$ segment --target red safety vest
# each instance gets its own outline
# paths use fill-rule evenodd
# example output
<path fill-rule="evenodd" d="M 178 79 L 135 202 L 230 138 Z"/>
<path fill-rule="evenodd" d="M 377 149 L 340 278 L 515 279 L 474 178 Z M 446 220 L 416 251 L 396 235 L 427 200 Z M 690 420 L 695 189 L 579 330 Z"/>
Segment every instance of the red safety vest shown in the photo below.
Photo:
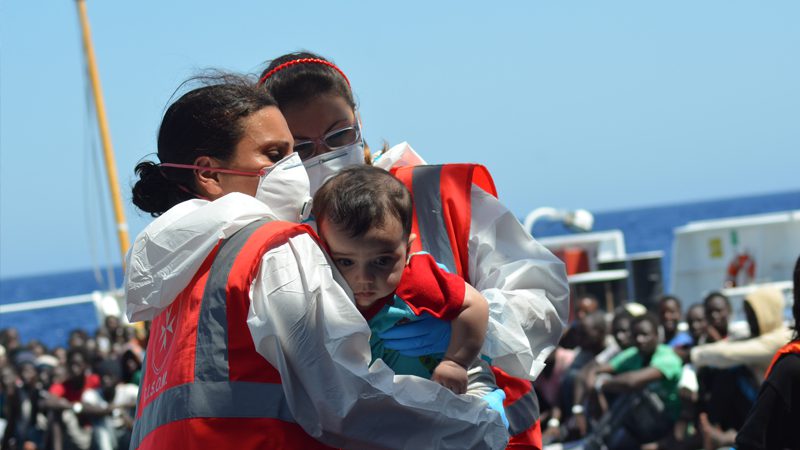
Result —
<path fill-rule="evenodd" d="M 768 377 L 777 361 L 784 355 L 793 353 L 800 354 L 800 341 L 796 340 L 788 343 L 779 349 L 774 356 L 765 374 L 764 379 Z"/>
<path fill-rule="evenodd" d="M 282 388 L 279 372 L 257 353 L 246 321 L 250 305 L 249 291 L 264 253 L 287 242 L 290 237 L 313 232 L 307 226 L 281 222 L 258 221 L 248 225 L 228 239 L 220 242 L 206 259 L 190 283 L 178 296 L 171 305 L 153 320 L 131 444 L 131 449 L 209 449 L 226 448 L 249 449 L 329 449 L 310 436 L 294 421 Z"/>
<path fill-rule="evenodd" d="M 471 220 L 471 189 L 474 184 L 493 196 L 498 197 L 492 177 L 484 166 L 476 164 L 447 164 L 442 165 L 407 166 L 392 169 L 391 173 L 404 183 L 412 194 L 414 205 L 412 232 L 418 236 L 412 244 L 412 252 L 426 251 L 448 268 L 452 268 L 468 282 L 470 281 L 468 248 Z M 507 449 L 541 449 L 542 445 L 538 402 L 531 381 L 510 376 L 497 367 L 492 367 L 498 385 L 506 394 L 504 405 L 510 425 L 509 430 L 511 437 Z"/>

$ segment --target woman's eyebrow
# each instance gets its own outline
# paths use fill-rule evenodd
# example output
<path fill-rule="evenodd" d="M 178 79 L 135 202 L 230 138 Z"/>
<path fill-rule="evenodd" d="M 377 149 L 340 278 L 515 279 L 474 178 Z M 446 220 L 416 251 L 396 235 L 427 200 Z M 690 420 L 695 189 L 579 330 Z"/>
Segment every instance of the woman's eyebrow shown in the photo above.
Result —
<path fill-rule="evenodd" d="M 325 134 L 326 134 L 336 129 L 341 125 L 344 125 L 343 122 L 345 123 L 349 122 L 349 118 L 345 117 L 343 117 L 332 124 L 325 132 Z"/>
<path fill-rule="evenodd" d="M 288 148 L 292 146 L 288 140 L 282 139 L 268 139 L 260 144 L 261 147 L 268 147 L 277 146 L 284 147 Z"/>

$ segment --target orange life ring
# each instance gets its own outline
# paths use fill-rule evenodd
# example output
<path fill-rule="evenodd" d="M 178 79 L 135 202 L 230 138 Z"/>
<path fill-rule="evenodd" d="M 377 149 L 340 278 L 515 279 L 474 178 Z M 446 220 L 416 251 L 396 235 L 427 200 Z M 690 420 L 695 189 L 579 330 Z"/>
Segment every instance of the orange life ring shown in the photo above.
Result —
<path fill-rule="evenodd" d="M 749 253 L 744 252 L 736 255 L 729 264 L 727 270 L 726 285 L 730 287 L 734 287 L 738 285 L 743 285 L 751 283 L 755 278 L 756 266 L 755 261 Z M 745 278 L 742 283 L 738 283 L 739 274 L 744 272 Z"/>

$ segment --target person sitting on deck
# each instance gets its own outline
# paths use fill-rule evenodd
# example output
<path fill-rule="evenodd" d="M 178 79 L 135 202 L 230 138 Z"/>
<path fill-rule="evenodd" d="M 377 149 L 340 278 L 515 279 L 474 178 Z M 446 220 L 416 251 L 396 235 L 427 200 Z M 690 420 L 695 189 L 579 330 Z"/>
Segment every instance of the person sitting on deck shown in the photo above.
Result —
<path fill-rule="evenodd" d="M 632 334 L 632 323 L 633 319 L 646 313 L 647 309 L 642 305 L 638 303 L 628 303 L 614 309 L 614 314 L 611 325 L 611 332 L 613 338 L 620 350 L 624 350 L 634 345 Z"/>
<path fill-rule="evenodd" d="M 732 311 L 731 305 L 729 299 L 723 294 L 719 292 L 712 292 L 704 298 L 703 303 L 705 310 L 705 317 L 708 322 L 707 335 L 707 339 L 708 343 L 726 340 L 728 336 L 728 332 L 729 318 Z"/>
<path fill-rule="evenodd" d="M 736 432 L 741 426 L 756 397 L 758 385 L 777 350 L 791 338 L 791 330 L 783 324 L 783 315 L 785 300 L 782 292 L 774 288 L 760 288 L 746 295 L 743 305 L 749 327 L 751 337 L 745 340 L 718 342 L 694 347 L 691 352 L 691 361 L 697 369 L 701 390 L 701 408 L 708 414 L 701 415 L 701 423 L 706 439 L 711 441 L 711 445 L 732 445 Z"/>
<path fill-rule="evenodd" d="M 578 329 L 583 318 L 599 309 L 599 301 L 593 294 L 586 294 L 576 298 L 573 314 L 573 319 L 562 336 L 559 342 L 559 346 L 568 349 L 575 349 L 579 344 L 579 333 Z"/>
<path fill-rule="evenodd" d="M 573 360 L 562 380 L 561 387 L 561 404 L 566 413 L 565 417 L 569 416 L 568 411 L 574 400 L 574 387 L 585 375 L 586 366 L 597 365 L 596 358 L 600 357 L 601 362 L 606 363 L 610 359 L 606 355 L 609 349 L 613 352 L 619 350 L 609 345 L 608 332 L 608 326 L 605 318 L 605 314 L 601 311 L 595 311 L 582 319 L 578 328 L 578 346 Z"/>
<path fill-rule="evenodd" d="M 590 371 L 586 381 L 586 387 L 601 398 L 603 393 L 621 394 L 607 414 L 598 424 L 587 440 L 587 449 L 604 442 L 610 449 L 639 448 L 642 444 L 660 439 L 670 432 L 680 410 L 680 402 L 678 396 L 678 384 L 681 374 L 682 361 L 669 346 L 658 343 L 658 320 L 650 313 L 632 319 L 632 324 L 635 346 L 622 351 L 607 364 L 597 366 Z M 581 408 L 575 413 L 582 413 Z"/>
<path fill-rule="evenodd" d="M 681 302 L 676 296 L 668 295 L 660 298 L 658 302 L 658 316 L 663 339 L 662 342 L 674 348 L 684 344 L 689 341 L 690 337 L 688 333 L 679 331 L 678 326 L 682 317 L 682 311 Z"/>
<path fill-rule="evenodd" d="M 690 350 L 696 346 L 705 344 L 707 340 L 707 335 L 708 323 L 706 319 L 704 306 L 698 303 L 689 307 L 686 314 L 686 321 L 688 329 L 685 333 L 686 337 L 682 338 L 678 341 L 674 342 L 673 349 L 682 359 L 686 363 L 690 362 Z M 684 335 L 684 332 L 679 333 Z"/>

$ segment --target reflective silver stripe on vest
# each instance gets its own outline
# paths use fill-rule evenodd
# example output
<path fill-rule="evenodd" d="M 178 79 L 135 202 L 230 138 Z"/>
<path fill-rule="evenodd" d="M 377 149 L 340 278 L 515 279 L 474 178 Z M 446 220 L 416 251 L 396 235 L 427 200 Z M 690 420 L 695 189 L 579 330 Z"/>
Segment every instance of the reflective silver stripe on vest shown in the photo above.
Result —
<path fill-rule="evenodd" d="M 532 387 L 531 390 L 512 404 L 505 408 L 506 415 L 509 422 L 509 435 L 514 436 L 527 430 L 534 425 L 539 416 L 539 407 L 538 400 Z"/>
<path fill-rule="evenodd" d="M 412 181 L 413 199 L 423 250 L 431 254 L 437 262 L 445 265 L 449 271 L 455 273 L 457 269 L 444 220 L 440 191 L 441 165 L 415 166 L 412 171 Z"/>
<path fill-rule="evenodd" d="M 281 385 L 249 382 L 198 382 L 178 385 L 163 392 L 144 409 L 134 428 L 130 448 L 135 449 L 139 447 L 146 436 L 160 426 L 181 420 L 195 418 L 274 418 L 289 422 L 295 422 L 285 398 Z"/>
<path fill-rule="evenodd" d="M 222 243 L 211 267 L 204 291 L 197 327 L 195 366 L 195 382 L 202 382 L 227 381 L 229 377 L 228 350 L 228 325 L 226 312 L 227 302 L 226 294 L 228 277 L 233 264 L 240 251 L 252 234 L 268 220 L 260 220 L 247 225 Z"/>
<path fill-rule="evenodd" d="M 432 255 L 436 261 L 445 265 L 452 273 L 457 270 L 445 223 L 440 190 L 440 185 L 442 166 L 438 165 L 415 166 L 412 171 L 412 185 L 414 205 L 423 249 Z M 538 419 L 540 411 L 538 401 L 535 392 L 531 386 L 531 390 L 505 409 L 509 425 L 509 433 L 513 436 L 528 430 Z"/>

